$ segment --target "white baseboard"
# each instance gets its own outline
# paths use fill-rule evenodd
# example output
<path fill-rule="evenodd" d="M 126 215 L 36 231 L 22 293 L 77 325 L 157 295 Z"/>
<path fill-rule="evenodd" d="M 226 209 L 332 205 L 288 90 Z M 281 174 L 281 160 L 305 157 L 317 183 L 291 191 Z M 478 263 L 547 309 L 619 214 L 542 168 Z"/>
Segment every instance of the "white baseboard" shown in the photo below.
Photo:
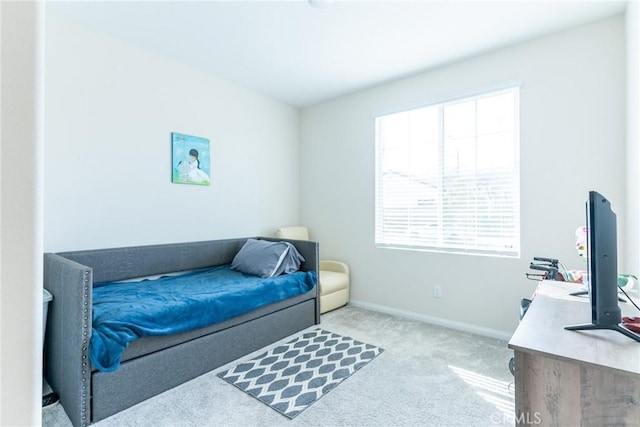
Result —
<path fill-rule="evenodd" d="M 507 332 L 479 326 L 475 325 L 417 313 L 367 302 L 356 300 L 350 300 L 348 304 L 356 307 L 410 319 L 424 322 L 479 335 L 506 341 L 510 340 L 512 334 Z"/>

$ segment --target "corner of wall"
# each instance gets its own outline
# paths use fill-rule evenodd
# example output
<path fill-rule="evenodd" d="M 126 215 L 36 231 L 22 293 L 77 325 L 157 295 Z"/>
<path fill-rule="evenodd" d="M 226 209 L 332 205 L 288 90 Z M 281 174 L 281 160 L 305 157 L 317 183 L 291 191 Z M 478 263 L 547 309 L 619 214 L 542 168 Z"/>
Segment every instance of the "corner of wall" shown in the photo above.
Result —
<path fill-rule="evenodd" d="M 632 1 L 628 3 L 626 14 L 626 74 L 627 96 L 626 157 L 627 161 L 626 166 L 627 175 L 626 184 L 627 205 L 625 234 L 626 249 L 622 267 L 623 271 L 635 274 L 640 274 L 640 145 L 640 88 L 640 4 Z"/>
<path fill-rule="evenodd" d="M 1 313 L 0 324 L 13 326 L 2 330 L 0 360 L 3 372 L 0 393 L 1 425 L 37 425 L 41 424 L 42 322 L 42 188 L 43 103 L 44 41 L 44 4 L 40 2 L 1 2 L 1 14 L 2 60 L 1 64 L 2 110 L 1 118 L 2 140 L 0 151 L 1 164 L 0 199 L 0 295 Z"/>

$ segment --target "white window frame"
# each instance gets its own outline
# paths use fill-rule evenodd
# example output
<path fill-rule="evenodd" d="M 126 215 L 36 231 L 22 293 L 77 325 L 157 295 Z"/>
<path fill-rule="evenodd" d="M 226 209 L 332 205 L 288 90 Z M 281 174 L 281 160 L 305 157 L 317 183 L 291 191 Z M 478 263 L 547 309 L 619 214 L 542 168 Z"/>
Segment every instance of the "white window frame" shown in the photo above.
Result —
<path fill-rule="evenodd" d="M 374 115 L 376 160 L 375 173 L 375 241 L 376 247 L 383 248 L 415 250 L 420 251 L 443 252 L 461 254 L 516 258 L 520 258 L 521 244 L 520 219 L 520 161 L 519 148 L 520 142 L 519 119 L 519 91 L 521 83 L 512 81 L 463 93 L 416 105 L 409 106 L 379 113 Z M 514 96 L 514 140 L 513 144 L 514 156 L 514 170 L 512 178 L 512 183 L 514 191 L 514 214 L 515 218 L 513 223 L 515 239 L 514 247 L 500 250 L 494 249 L 483 249 L 470 245 L 464 248 L 447 246 L 441 237 L 437 245 L 413 244 L 415 243 L 402 244 L 386 241 L 382 235 L 382 154 L 382 144 L 378 136 L 378 119 L 391 114 L 410 111 L 421 108 L 438 106 L 440 110 L 440 148 L 439 169 L 440 177 L 444 179 L 443 165 L 444 161 L 444 130 L 442 113 L 444 106 L 448 105 L 496 95 L 505 92 L 512 92 Z M 439 233 L 444 233 L 441 220 L 439 226 Z M 444 187 L 440 187 L 440 197 L 443 197 Z"/>

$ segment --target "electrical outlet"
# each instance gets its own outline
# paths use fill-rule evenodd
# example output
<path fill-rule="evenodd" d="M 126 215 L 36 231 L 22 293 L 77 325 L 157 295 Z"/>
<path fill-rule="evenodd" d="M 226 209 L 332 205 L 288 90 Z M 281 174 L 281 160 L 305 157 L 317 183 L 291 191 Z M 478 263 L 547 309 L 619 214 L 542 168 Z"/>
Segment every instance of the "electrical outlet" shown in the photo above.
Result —
<path fill-rule="evenodd" d="M 433 297 L 436 298 L 441 298 L 442 296 L 442 290 L 441 286 L 436 285 L 434 286 L 433 287 Z"/>

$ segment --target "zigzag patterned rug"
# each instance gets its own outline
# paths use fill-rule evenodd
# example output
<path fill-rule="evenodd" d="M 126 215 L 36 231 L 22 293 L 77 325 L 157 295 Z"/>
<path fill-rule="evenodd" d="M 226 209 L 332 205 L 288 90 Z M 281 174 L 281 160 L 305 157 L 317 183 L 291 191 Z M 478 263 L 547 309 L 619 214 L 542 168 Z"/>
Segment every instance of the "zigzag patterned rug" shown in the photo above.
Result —
<path fill-rule="evenodd" d="M 249 361 L 241 363 L 229 370 L 219 373 L 219 377 L 274 409 L 289 418 L 294 418 L 325 394 L 383 352 L 384 349 L 327 331 L 320 329 L 303 333 L 295 339 L 264 353 Z"/>

